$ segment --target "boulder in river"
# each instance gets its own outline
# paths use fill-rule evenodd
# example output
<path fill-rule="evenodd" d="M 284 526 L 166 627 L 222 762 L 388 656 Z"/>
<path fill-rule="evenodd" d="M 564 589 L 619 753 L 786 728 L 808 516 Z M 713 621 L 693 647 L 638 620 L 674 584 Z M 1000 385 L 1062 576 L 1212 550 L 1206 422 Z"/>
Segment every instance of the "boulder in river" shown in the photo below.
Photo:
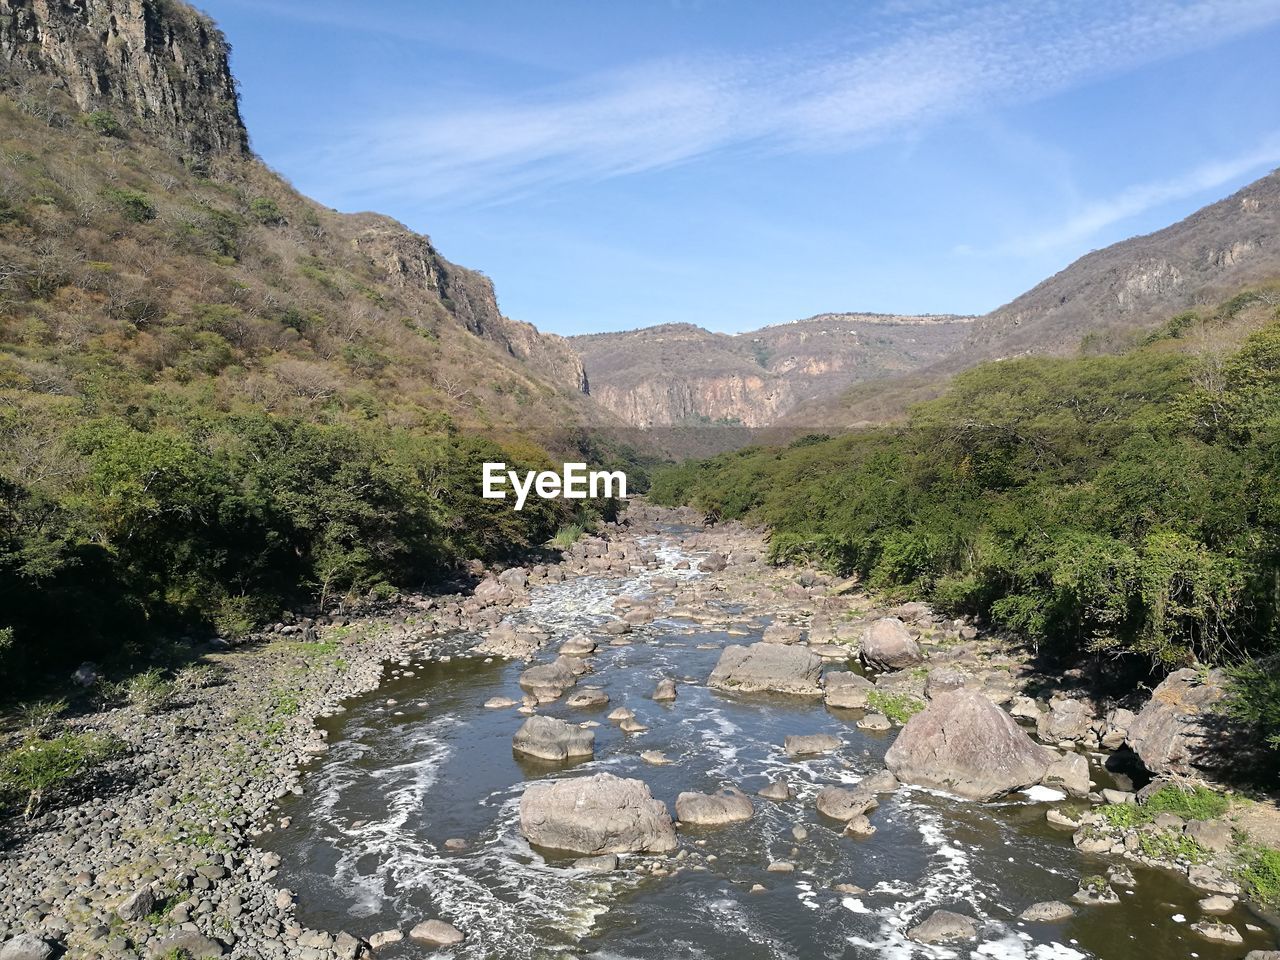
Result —
<path fill-rule="evenodd" d="M 694 792 L 683 792 L 678 795 L 675 805 L 677 819 L 682 823 L 700 826 L 717 826 L 749 820 L 753 816 L 754 810 L 751 800 L 738 790 L 729 787 L 714 794 L 706 794 Z"/>
<path fill-rule="evenodd" d="M 1044 785 L 1052 787 L 1060 787 L 1077 798 L 1087 796 L 1090 791 L 1091 785 L 1088 761 L 1083 755 L 1076 753 L 1068 753 L 1051 763 L 1042 779 Z"/>
<path fill-rule="evenodd" d="M 651 698 L 656 701 L 674 701 L 677 697 L 677 689 L 675 680 L 670 678 L 664 678 L 658 682 Z"/>
<path fill-rule="evenodd" d="M 725 647 L 717 664 L 708 680 L 708 685 L 716 689 L 738 692 L 773 692 L 811 696 L 821 695 L 822 691 L 818 682 L 823 660 L 801 647 L 773 644 L 757 643 L 749 646 L 732 645 Z"/>
<path fill-rule="evenodd" d="M 851 671 L 829 671 L 823 675 L 824 700 L 827 706 L 844 709 L 862 709 L 866 707 L 869 693 L 875 689 L 875 685 L 865 677 Z"/>
<path fill-rule="evenodd" d="M 513 737 L 513 750 L 530 756 L 551 761 L 561 761 L 592 756 L 594 752 L 594 732 L 568 723 L 562 720 L 539 715 L 528 718 Z"/>
<path fill-rule="evenodd" d="M 610 853 L 661 853 L 673 850 L 678 846 L 673 823 L 665 805 L 651 796 L 648 786 L 641 780 L 620 778 L 608 773 L 601 773 L 594 776 L 532 783 L 526 789 L 520 804 L 520 827 L 525 838 L 538 846 L 592 856 Z"/>
<path fill-rule="evenodd" d="M 944 944 L 973 941 L 977 939 L 977 924 L 972 918 L 946 910 L 936 910 L 927 919 L 908 930 L 907 937 L 916 942 L 927 944 Z"/>
<path fill-rule="evenodd" d="M 1047 922 L 1051 923 L 1060 922 L 1069 918 L 1075 914 L 1075 910 L 1069 905 L 1060 901 L 1044 901 L 1033 904 L 1022 911 L 1019 918 L 1028 922 Z"/>
<path fill-rule="evenodd" d="M 861 643 L 860 655 L 865 665 L 878 670 L 901 670 L 921 664 L 923 657 L 917 642 L 901 621 L 895 618 L 880 618 L 866 627 Z"/>
<path fill-rule="evenodd" d="M 788 757 L 810 756 L 833 752 L 841 748 L 842 742 L 839 737 L 829 734 L 813 734 L 809 735 L 790 735 L 785 737 L 784 748 Z"/>
<path fill-rule="evenodd" d="M 576 668 L 577 661 L 562 655 L 550 663 L 537 665 L 524 670 L 519 679 L 520 686 L 537 696 L 539 701 L 558 698 L 564 691 L 575 684 L 577 675 Z"/>
<path fill-rule="evenodd" d="M 847 822 L 876 808 L 878 804 L 875 794 L 866 790 L 835 786 L 828 786 L 821 789 L 814 800 L 819 813 L 836 820 Z"/>
<path fill-rule="evenodd" d="M 979 692 L 963 689 L 938 696 L 908 722 L 884 756 L 887 768 L 904 782 L 942 789 L 969 799 L 988 800 L 1040 782 L 1054 757 L 1047 749 L 1033 742 L 1011 717 Z"/>
<path fill-rule="evenodd" d="M 409 935 L 411 939 L 434 946 L 448 946 L 458 944 L 464 940 L 464 936 L 455 926 L 443 921 L 434 919 L 418 923 L 410 931 Z"/>
<path fill-rule="evenodd" d="M 573 708 L 591 708 L 606 705 L 610 698 L 604 690 L 598 687 L 587 687 L 574 692 L 566 701 L 566 706 Z"/>
<path fill-rule="evenodd" d="M 1199 768 L 1210 769 L 1223 766 L 1225 755 L 1220 742 L 1227 719 L 1214 710 L 1227 694 L 1225 671 L 1213 670 L 1206 673 L 1185 667 L 1170 674 L 1156 689 L 1129 728 L 1128 743 L 1152 773 L 1189 775 Z"/>
<path fill-rule="evenodd" d="M 791 799 L 793 795 L 792 791 L 788 783 L 782 779 L 771 782 L 758 792 L 759 796 L 775 801 L 784 802 Z"/>
<path fill-rule="evenodd" d="M 583 634 L 578 634 L 563 642 L 559 648 L 560 655 L 569 656 L 587 656 L 594 653 L 598 646 L 597 641 Z"/>
<path fill-rule="evenodd" d="M 699 564 L 698 569 L 703 572 L 719 572 L 724 570 L 727 565 L 727 558 L 722 554 L 718 552 L 712 552 L 703 560 Z"/>

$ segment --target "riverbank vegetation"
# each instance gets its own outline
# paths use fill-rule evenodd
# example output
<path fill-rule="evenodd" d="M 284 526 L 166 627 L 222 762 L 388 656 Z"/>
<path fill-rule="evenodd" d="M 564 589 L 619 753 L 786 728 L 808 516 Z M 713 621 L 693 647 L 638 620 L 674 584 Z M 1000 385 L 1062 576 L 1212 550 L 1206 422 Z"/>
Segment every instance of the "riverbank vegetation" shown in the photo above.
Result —
<path fill-rule="evenodd" d="M 906 427 L 802 438 L 783 448 L 750 448 L 657 472 L 649 496 L 661 504 L 691 504 L 727 518 L 746 517 L 770 526 L 773 561 L 812 560 L 891 594 L 926 598 L 944 611 L 973 615 L 1026 636 L 1048 655 L 1068 660 L 1087 655 L 1122 657 L 1162 669 L 1191 664 L 1229 664 L 1236 672 L 1234 712 L 1280 746 L 1276 663 L 1280 584 L 1280 317 L 1274 288 L 1243 293 L 1214 310 L 1179 316 L 1120 355 L 1017 359 L 987 364 L 957 376 L 944 396 L 915 408 Z"/>

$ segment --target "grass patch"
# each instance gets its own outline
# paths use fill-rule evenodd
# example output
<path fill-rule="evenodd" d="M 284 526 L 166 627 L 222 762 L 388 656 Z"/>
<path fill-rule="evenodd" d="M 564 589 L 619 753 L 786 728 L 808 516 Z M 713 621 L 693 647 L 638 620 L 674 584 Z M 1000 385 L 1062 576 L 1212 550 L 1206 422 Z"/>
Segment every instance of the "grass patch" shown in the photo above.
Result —
<path fill-rule="evenodd" d="M 1168 861 L 1183 861 L 1188 863 L 1197 864 L 1208 862 L 1210 858 L 1208 851 L 1192 838 L 1176 830 L 1162 830 L 1140 834 L 1139 844 L 1143 854 L 1150 858 Z"/>
<path fill-rule="evenodd" d="M 881 713 L 892 721 L 900 724 L 904 724 L 917 714 L 925 709 L 925 704 L 913 696 L 902 694 L 891 694 L 876 689 L 868 693 L 867 704 L 869 709 Z"/>
<path fill-rule="evenodd" d="M 1239 872 L 1240 879 L 1252 896 L 1262 901 L 1270 903 L 1280 903 L 1280 850 L 1266 847 L 1250 846 L 1241 851 L 1243 865 Z"/>
<path fill-rule="evenodd" d="M 560 527 L 548 543 L 551 547 L 562 550 L 567 549 L 580 539 L 586 533 L 586 526 L 580 523 L 570 523 Z"/>
<path fill-rule="evenodd" d="M 1121 829 L 1128 829 L 1146 824 L 1154 820 L 1154 815 L 1145 806 L 1129 803 L 1111 804 L 1100 807 L 1097 811 L 1112 828 Z"/>
<path fill-rule="evenodd" d="M 1202 820 L 1215 819 L 1224 815 L 1230 809 L 1230 800 L 1225 796 L 1204 786 L 1184 788 L 1173 785 L 1167 785 L 1148 797 L 1144 804 L 1145 808 L 1154 814 L 1165 812 L 1174 814 L 1188 820 Z"/>

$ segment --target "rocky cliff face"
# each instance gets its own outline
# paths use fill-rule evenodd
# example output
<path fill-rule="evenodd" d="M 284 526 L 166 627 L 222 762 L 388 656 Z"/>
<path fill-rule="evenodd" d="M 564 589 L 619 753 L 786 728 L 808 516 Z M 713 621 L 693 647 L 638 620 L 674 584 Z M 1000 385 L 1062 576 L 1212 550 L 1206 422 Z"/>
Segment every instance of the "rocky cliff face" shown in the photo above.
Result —
<path fill-rule="evenodd" d="M 760 427 L 774 423 L 801 402 L 836 395 L 852 384 L 913 370 L 943 357 L 960 344 L 971 326 L 968 317 L 903 317 L 860 314 L 827 314 L 731 336 L 684 324 L 665 325 L 641 330 L 570 338 L 573 346 L 583 357 L 592 379 L 592 394 L 598 402 L 630 424 L 641 427 L 723 423 Z"/>
<path fill-rule="evenodd" d="M 1006 305 L 979 319 L 964 350 L 947 360 L 950 368 L 997 356 L 1007 357 L 1025 353 L 1070 353 L 1078 349 L 1082 338 L 1092 332 L 1133 329 L 1160 323 L 1181 310 L 1216 303 L 1236 291 L 1280 275 L 1280 174 L 1280 170 L 1166 228 L 1090 253 Z"/>
<path fill-rule="evenodd" d="M 156 137 L 174 141 L 182 151 L 199 154 L 215 153 L 248 154 L 248 137 L 240 115 L 235 86 L 228 63 L 229 48 L 222 35 L 205 16 L 178 0 L 0 0 L 0 61 L 4 66 L 6 85 L 18 85 L 52 77 L 84 111 L 110 110 Z"/>
<path fill-rule="evenodd" d="M 398 286 L 424 289 L 436 295 L 457 320 L 474 335 L 493 342 L 561 387 L 583 394 L 588 392 L 587 375 L 582 361 L 563 337 L 539 332 L 534 326 L 507 318 L 500 311 L 492 282 L 483 274 L 452 264 L 441 256 L 427 237 L 415 233 L 389 218 L 367 214 L 359 216 L 369 224 L 355 237 L 354 246 L 385 272 L 391 282 Z"/>

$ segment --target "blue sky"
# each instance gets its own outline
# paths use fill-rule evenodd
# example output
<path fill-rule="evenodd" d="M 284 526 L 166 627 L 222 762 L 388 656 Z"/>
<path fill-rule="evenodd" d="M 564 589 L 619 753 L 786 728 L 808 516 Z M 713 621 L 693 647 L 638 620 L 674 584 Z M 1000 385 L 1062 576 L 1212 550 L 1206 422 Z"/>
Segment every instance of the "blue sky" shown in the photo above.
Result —
<path fill-rule="evenodd" d="M 378 210 L 430 235 L 446 257 L 493 276 L 504 313 L 565 334 L 683 321 L 732 332 L 829 311 L 982 313 L 1005 302 L 1094 248 L 1167 225 L 1280 165 L 1280 0 L 944 2 L 940 0 L 432 0 L 196 0 L 228 32 L 254 149 L 301 190 L 340 210 Z"/>

